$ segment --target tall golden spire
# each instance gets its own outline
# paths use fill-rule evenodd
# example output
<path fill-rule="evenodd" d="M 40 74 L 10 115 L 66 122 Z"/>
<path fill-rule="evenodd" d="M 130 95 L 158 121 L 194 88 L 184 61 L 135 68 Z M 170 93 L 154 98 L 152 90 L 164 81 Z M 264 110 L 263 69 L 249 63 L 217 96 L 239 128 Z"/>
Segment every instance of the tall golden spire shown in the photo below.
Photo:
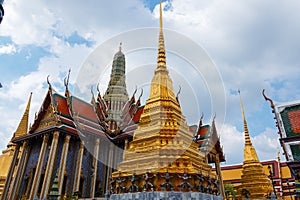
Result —
<path fill-rule="evenodd" d="M 161 71 L 166 71 L 166 62 L 165 47 L 164 43 L 163 28 L 162 11 L 162 1 L 160 1 L 160 25 L 159 42 L 158 54 L 157 63 L 157 67 L 156 72 Z"/>
<path fill-rule="evenodd" d="M 133 140 L 129 143 L 124 151 L 123 160 L 118 166 L 118 170 L 111 175 L 114 180 L 122 177 L 126 182 L 124 185 L 130 186 L 130 180 L 133 180 L 135 175 L 146 177 L 148 172 L 156 175 L 153 179 L 154 191 L 170 190 L 170 184 L 176 192 L 181 190 L 178 186 L 178 179 L 173 179 L 166 185 L 166 178 L 177 176 L 179 174 L 186 174 L 191 177 L 191 182 L 196 182 L 197 176 L 200 172 L 209 180 L 208 178 L 216 180 L 217 176 L 211 173 L 211 167 L 208 163 L 204 153 L 199 151 L 197 143 L 192 142 L 193 135 L 185 121 L 185 117 L 182 113 L 179 103 L 176 99 L 173 88 L 173 84 L 168 72 L 166 65 L 166 60 L 162 22 L 162 2 L 160 2 L 160 26 L 158 52 L 157 67 L 151 82 L 150 93 L 149 98 L 147 99 L 136 130 L 134 131 Z M 142 188 L 145 182 L 141 179 L 135 181 L 135 184 Z"/>
<path fill-rule="evenodd" d="M 16 131 L 15 132 L 11 140 L 13 140 L 19 137 L 24 136 L 27 134 L 28 127 L 29 115 L 30 105 L 32 96 L 32 92 L 31 91 L 30 95 L 25 111 Z"/>
<path fill-rule="evenodd" d="M 243 119 L 244 123 L 244 127 L 245 141 L 245 145 L 252 145 L 251 140 L 249 134 L 247 123 L 244 111 L 244 109 L 241 96 L 240 93 L 240 91 L 238 91 L 240 98 L 240 104 L 242 112 Z"/>
<path fill-rule="evenodd" d="M 241 107 L 244 124 L 245 143 L 244 152 L 244 157 L 242 173 L 241 177 L 241 181 L 242 185 L 241 185 L 239 190 L 238 193 L 242 194 L 242 189 L 247 189 L 250 193 L 250 198 L 253 199 L 265 199 L 269 194 L 272 190 L 271 183 L 268 178 L 264 171 L 264 170 L 259 160 L 255 149 L 252 144 L 249 134 L 248 128 L 241 96 L 239 90 L 238 92 L 240 96 L 240 105 Z"/>
<path fill-rule="evenodd" d="M 244 109 L 241 96 L 240 93 L 240 91 L 238 91 L 238 92 L 240 96 L 240 104 L 242 112 L 243 119 L 244 123 L 244 132 L 245 140 L 244 157 L 244 162 L 246 162 L 251 161 L 249 162 L 255 161 L 255 162 L 259 161 L 257 156 L 256 151 L 252 144 L 249 133 L 246 119 L 244 111 Z"/>

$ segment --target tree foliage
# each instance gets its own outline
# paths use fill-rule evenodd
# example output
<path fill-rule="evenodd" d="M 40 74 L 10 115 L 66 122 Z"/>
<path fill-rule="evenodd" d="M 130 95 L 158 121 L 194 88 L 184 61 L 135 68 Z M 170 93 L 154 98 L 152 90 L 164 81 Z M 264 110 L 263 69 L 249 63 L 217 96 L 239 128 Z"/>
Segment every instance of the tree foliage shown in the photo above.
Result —
<path fill-rule="evenodd" d="M 235 198 L 237 193 L 233 185 L 231 184 L 224 184 L 226 198 L 227 197 L 230 195 L 232 195 L 233 198 Z"/>

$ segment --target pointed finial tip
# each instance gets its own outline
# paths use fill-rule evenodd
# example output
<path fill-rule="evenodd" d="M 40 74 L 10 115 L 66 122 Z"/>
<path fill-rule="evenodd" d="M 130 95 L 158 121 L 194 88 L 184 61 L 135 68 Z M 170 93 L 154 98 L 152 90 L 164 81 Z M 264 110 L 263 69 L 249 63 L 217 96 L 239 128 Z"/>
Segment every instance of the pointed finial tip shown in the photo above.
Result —
<path fill-rule="evenodd" d="M 47 78 L 47 82 L 49 86 L 49 88 L 51 88 L 51 84 L 49 80 L 50 75 L 48 75 Z"/>
<path fill-rule="evenodd" d="M 120 42 L 119 49 L 120 53 L 122 50 L 122 42 Z"/>
<path fill-rule="evenodd" d="M 160 0 L 160 28 L 162 31 L 163 26 L 162 28 L 163 25 L 162 24 L 162 0 Z"/>

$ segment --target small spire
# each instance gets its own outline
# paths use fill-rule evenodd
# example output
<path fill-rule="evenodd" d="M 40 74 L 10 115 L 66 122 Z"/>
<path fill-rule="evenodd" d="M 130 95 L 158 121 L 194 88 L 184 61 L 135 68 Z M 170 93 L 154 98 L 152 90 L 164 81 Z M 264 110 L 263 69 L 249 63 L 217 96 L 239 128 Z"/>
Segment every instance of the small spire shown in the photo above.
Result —
<path fill-rule="evenodd" d="M 162 0 L 160 0 L 160 31 L 162 31 L 163 27 L 162 14 Z"/>
<path fill-rule="evenodd" d="M 179 95 L 181 92 L 181 86 L 179 84 L 179 89 L 177 93 L 176 98 L 177 102 L 179 102 Z"/>
<path fill-rule="evenodd" d="M 273 99 L 268 98 L 265 94 L 265 89 L 263 89 L 262 92 L 262 94 L 266 101 L 269 101 L 270 103 L 271 108 L 274 109 L 275 106 L 272 100 Z"/>
<path fill-rule="evenodd" d="M 243 104 L 242 102 L 242 98 L 240 94 L 240 90 L 238 90 L 238 91 L 240 98 L 240 105 L 242 110 L 242 114 L 244 122 L 244 126 L 245 140 L 245 145 L 252 145 L 251 140 L 249 134 L 248 128 L 247 126 L 247 122 L 245 117 Z"/>
<path fill-rule="evenodd" d="M 204 113 L 202 112 L 199 122 L 198 128 L 199 127 L 200 128 L 202 126 L 203 122 Z"/>
<path fill-rule="evenodd" d="M 157 65 L 157 70 L 160 69 L 162 69 L 164 72 L 166 69 L 166 61 L 165 48 L 164 41 L 163 30 L 162 13 L 162 1 L 160 1 L 160 25 L 159 42 L 158 54 Z"/>
<path fill-rule="evenodd" d="M 53 89 L 52 88 L 51 84 L 49 80 L 50 75 L 48 75 L 47 78 L 47 82 L 49 86 L 49 89 Z"/>
<path fill-rule="evenodd" d="M 12 139 L 13 140 L 19 137 L 24 136 L 27 134 L 28 127 L 29 115 L 30 105 L 31 103 L 32 93 L 31 91 L 30 95 L 25 111 L 21 120 L 16 131 L 15 132 Z"/>
<path fill-rule="evenodd" d="M 121 53 L 122 49 L 122 42 L 120 42 L 119 50 Z"/>

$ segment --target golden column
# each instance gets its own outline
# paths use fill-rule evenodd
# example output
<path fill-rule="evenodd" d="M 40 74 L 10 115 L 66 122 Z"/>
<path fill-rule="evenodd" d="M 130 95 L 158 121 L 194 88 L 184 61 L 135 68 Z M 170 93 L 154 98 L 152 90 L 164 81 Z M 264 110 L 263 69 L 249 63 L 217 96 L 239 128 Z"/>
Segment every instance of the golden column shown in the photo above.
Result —
<path fill-rule="evenodd" d="M 73 192 L 78 192 L 79 190 L 80 181 L 80 177 L 81 171 L 82 161 L 84 150 L 84 141 L 81 141 L 80 147 L 77 160 L 75 175 L 74 185 Z"/>
<path fill-rule="evenodd" d="M 29 200 L 32 200 L 35 196 L 36 198 L 38 188 L 40 181 L 41 174 L 44 161 L 45 155 L 47 149 L 48 139 L 49 141 L 49 136 L 47 133 L 43 138 L 43 142 L 41 148 L 39 156 L 39 159 L 37 164 L 36 171 L 34 175 L 33 183 L 29 197 Z"/>
<path fill-rule="evenodd" d="M 69 142 L 71 137 L 70 135 L 66 135 L 64 142 L 64 144 L 61 157 L 59 169 L 58 174 L 58 194 L 60 194 L 61 195 L 63 183 L 64 181 L 64 174 L 67 158 L 68 150 L 69 146 Z"/>
<path fill-rule="evenodd" d="M 97 175 L 97 165 L 98 161 L 99 149 L 100 140 L 99 137 L 96 141 L 96 143 L 94 149 L 93 166 L 94 172 L 92 177 L 91 186 L 90 197 L 93 198 L 95 197 L 95 187 Z"/>
<path fill-rule="evenodd" d="M 8 195 L 8 193 L 11 183 L 12 178 L 16 164 L 19 153 L 20 148 L 20 144 L 17 144 L 14 154 L 11 165 L 9 169 L 8 175 L 5 182 L 3 192 L 1 198 L 1 200 L 6 200 Z"/>
<path fill-rule="evenodd" d="M 25 141 L 23 145 L 23 149 L 21 153 L 21 156 L 18 162 L 17 168 L 16 169 L 16 173 L 13 180 L 11 189 L 9 193 L 8 199 L 10 199 L 12 200 L 18 197 L 16 195 L 18 194 L 20 185 L 22 181 L 22 179 L 26 165 L 28 158 L 29 154 L 28 150 L 29 151 L 28 141 Z"/>
<path fill-rule="evenodd" d="M 47 198 L 47 196 L 51 179 L 52 175 L 53 167 L 56 155 L 57 146 L 59 137 L 59 132 L 57 131 L 53 133 L 53 137 L 51 146 L 49 154 L 49 159 L 48 157 L 47 165 L 45 173 L 45 177 L 43 183 L 40 198 L 42 199 Z"/>

